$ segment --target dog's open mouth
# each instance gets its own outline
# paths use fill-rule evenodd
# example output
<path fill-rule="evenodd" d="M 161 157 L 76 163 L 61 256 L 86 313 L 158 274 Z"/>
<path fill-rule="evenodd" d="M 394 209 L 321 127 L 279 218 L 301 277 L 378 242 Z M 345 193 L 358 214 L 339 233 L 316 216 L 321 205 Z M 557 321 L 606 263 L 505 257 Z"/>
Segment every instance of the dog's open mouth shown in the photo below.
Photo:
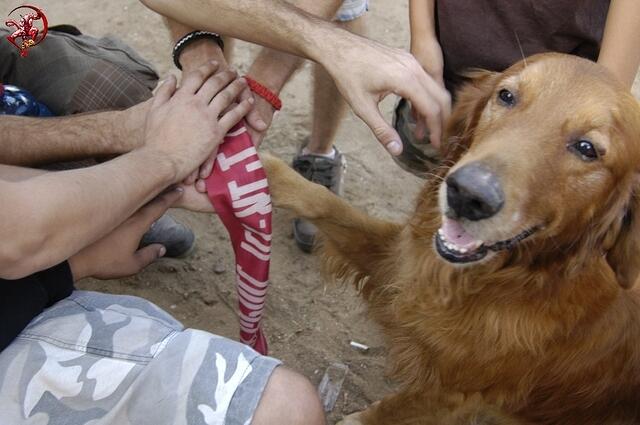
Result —
<path fill-rule="evenodd" d="M 512 238 L 490 244 L 484 242 L 476 239 L 468 233 L 458 221 L 444 217 L 442 226 L 435 235 L 435 243 L 437 252 L 446 260 L 453 263 L 469 263 L 481 260 L 491 251 L 496 252 L 504 250 L 509 250 L 515 247 L 518 243 L 532 235 L 538 229 L 535 227 L 524 231 Z"/>

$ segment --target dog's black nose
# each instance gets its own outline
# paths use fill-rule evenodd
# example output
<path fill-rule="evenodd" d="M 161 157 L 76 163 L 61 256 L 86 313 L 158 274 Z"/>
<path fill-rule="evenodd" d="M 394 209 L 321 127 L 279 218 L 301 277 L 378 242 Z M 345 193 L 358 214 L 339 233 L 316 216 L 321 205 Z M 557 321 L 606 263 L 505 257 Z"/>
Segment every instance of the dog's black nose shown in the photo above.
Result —
<path fill-rule="evenodd" d="M 475 221 L 481 220 L 491 217 L 500 211 L 504 203 L 504 194 L 498 179 L 494 173 L 485 166 L 479 163 L 471 163 L 460 168 L 446 178 L 447 188 L 447 195 L 448 205 L 458 217 L 463 217 Z"/>

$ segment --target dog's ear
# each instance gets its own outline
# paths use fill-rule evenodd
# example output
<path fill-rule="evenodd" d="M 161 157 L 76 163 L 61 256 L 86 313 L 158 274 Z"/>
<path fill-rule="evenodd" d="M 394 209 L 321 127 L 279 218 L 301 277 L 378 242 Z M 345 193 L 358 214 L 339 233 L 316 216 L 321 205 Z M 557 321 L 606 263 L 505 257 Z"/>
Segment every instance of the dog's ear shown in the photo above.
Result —
<path fill-rule="evenodd" d="M 619 284 L 626 289 L 632 288 L 640 276 L 640 166 L 640 146 L 637 142 L 637 138 L 640 133 L 640 103 L 625 89 L 623 95 L 618 96 L 619 107 L 614 114 L 615 123 L 614 127 L 627 149 L 626 157 L 630 160 L 632 166 L 636 167 L 627 184 L 618 184 L 619 190 L 625 190 L 625 194 L 631 193 L 624 211 L 624 216 L 618 219 L 616 237 L 607 251 L 606 259 L 614 272 Z"/>
<path fill-rule="evenodd" d="M 477 126 L 480 116 L 488 101 L 492 95 L 499 77 L 500 73 L 476 69 L 463 74 L 468 81 L 457 91 L 452 113 L 447 123 L 444 140 L 444 145 L 445 157 L 450 160 L 456 161 L 468 148 L 472 141 L 475 127 Z"/>
<path fill-rule="evenodd" d="M 612 269 L 615 273 L 618 282 L 623 288 L 628 289 L 633 287 L 640 274 L 640 185 L 636 185 L 629 202 L 624 216 L 617 222 L 617 236 L 608 251 L 606 257 L 607 261 Z"/>

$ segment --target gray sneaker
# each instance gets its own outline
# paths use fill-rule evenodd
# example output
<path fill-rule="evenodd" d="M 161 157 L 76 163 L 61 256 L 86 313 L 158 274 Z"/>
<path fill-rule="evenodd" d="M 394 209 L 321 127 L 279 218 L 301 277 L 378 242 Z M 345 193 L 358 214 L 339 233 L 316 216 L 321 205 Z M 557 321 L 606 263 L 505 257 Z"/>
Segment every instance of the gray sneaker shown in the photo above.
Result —
<path fill-rule="evenodd" d="M 192 231 L 185 225 L 177 221 L 168 214 L 164 214 L 160 219 L 153 223 L 151 227 L 143 237 L 140 243 L 140 248 L 153 244 L 162 244 L 166 249 L 165 257 L 176 258 L 186 257 L 192 252 L 195 247 L 195 237 Z"/>
<path fill-rule="evenodd" d="M 346 165 L 345 157 L 334 147 L 336 153 L 333 159 L 318 155 L 310 154 L 304 155 L 300 153 L 293 159 L 292 168 L 308 180 L 326 187 L 338 196 L 342 196 L 342 187 L 344 172 Z M 293 223 L 294 238 L 299 248 L 305 252 L 310 253 L 312 250 L 317 229 L 314 225 L 307 221 L 296 218 Z"/>

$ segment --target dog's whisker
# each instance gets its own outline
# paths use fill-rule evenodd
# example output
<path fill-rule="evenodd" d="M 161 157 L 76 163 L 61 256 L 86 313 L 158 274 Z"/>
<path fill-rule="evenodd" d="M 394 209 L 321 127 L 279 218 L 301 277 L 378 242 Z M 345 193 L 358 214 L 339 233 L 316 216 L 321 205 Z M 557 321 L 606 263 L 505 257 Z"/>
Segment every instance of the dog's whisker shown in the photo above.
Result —
<path fill-rule="evenodd" d="M 444 181 L 445 179 L 444 177 L 438 174 L 429 172 L 423 173 L 423 175 L 426 178 L 430 178 L 435 179 L 440 181 Z"/>
<path fill-rule="evenodd" d="M 514 34 L 516 38 L 517 43 L 520 50 L 521 55 L 523 60 L 525 69 L 527 68 L 528 64 L 527 65 L 527 60 L 523 50 L 522 45 L 518 36 L 517 31 L 514 30 Z"/>

